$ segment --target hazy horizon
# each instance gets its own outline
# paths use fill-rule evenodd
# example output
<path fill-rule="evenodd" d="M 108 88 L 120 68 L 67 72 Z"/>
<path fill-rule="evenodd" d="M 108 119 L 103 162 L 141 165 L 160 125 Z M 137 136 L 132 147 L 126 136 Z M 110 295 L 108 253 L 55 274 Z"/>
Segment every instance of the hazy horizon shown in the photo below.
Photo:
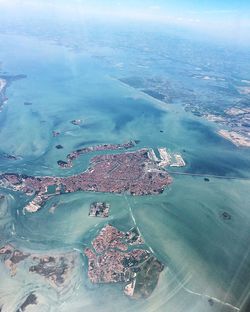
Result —
<path fill-rule="evenodd" d="M 127 22 L 125 21 L 144 23 L 148 24 L 152 23 L 167 29 L 172 26 L 181 28 L 185 31 L 193 31 L 202 36 L 206 36 L 224 41 L 234 42 L 238 45 L 245 44 L 249 45 L 250 33 L 250 3 L 246 1 L 220 1 L 219 3 L 215 1 L 187 1 L 183 0 L 173 3 L 160 0 L 152 1 L 153 0 L 141 1 L 116 1 L 112 0 L 102 1 L 98 0 L 92 1 L 77 0 L 69 1 L 47 0 L 43 1 L 37 0 L 14 0 L 10 2 L 6 0 L 0 0 L 1 9 L 5 18 L 22 18 L 22 22 L 25 22 L 25 18 L 32 16 L 36 19 L 47 18 L 60 19 L 64 19 L 76 22 L 82 22 L 89 19 L 98 22 Z"/>

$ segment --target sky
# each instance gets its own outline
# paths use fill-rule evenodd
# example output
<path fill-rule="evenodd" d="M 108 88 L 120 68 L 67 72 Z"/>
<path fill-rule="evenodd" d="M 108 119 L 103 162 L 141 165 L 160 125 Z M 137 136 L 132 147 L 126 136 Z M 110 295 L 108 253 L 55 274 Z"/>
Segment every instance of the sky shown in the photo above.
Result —
<path fill-rule="evenodd" d="M 142 22 L 152 22 L 164 25 L 177 25 L 186 28 L 196 30 L 202 33 L 234 40 L 250 41 L 250 0 L 0 0 L 0 8 L 6 8 L 13 12 L 25 11 L 48 12 L 71 18 L 79 18 L 89 16 L 115 21 L 127 21 L 132 20 Z"/>

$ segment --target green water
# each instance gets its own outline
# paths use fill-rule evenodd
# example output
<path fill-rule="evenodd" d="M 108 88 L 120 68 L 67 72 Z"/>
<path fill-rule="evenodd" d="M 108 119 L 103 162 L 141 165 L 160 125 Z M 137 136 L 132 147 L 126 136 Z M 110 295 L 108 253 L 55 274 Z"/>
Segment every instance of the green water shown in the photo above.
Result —
<path fill-rule="evenodd" d="M 239 307 L 245 299 L 250 289 L 249 281 L 250 269 L 249 246 L 249 223 L 250 181 L 241 179 L 227 180 L 226 177 L 249 177 L 249 151 L 238 149 L 215 134 L 216 127 L 185 112 L 182 107 L 166 105 L 115 80 L 113 71 L 108 72 L 86 53 L 74 52 L 52 44 L 25 37 L 1 35 L 0 59 L 6 72 L 17 74 L 26 74 L 28 78 L 15 82 L 8 90 L 9 101 L 0 116 L 1 129 L 0 134 L 1 150 L 7 153 L 23 156 L 19 161 L 1 160 L 0 167 L 1 172 L 15 172 L 36 175 L 68 175 L 85 170 L 93 154 L 78 158 L 71 169 L 63 170 L 58 167 L 57 160 L 64 159 L 69 152 L 80 147 L 104 143 L 122 143 L 132 139 L 140 140 L 138 147 L 166 147 L 183 154 L 187 167 L 177 170 L 184 172 L 219 175 L 226 179 L 210 178 L 210 182 L 205 182 L 203 177 L 181 176 L 175 175 L 173 184 L 161 195 L 140 197 L 83 192 L 54 197 L 37 213 L 24 215 L 21 210 L 28 199 L 25 195 L 5 192 L 7 198 L 1 202 L 0 223 L 2 245 L 9 241 L 24 250 L 43 253 L 74 251 L 78 260 L 65 291 L 58 292 L 41 279 L 27 272 L 25 265 L 21 265 L 16 276 L 12 279 L 7 269 L 1 263 L 0 284 L 0 303 L 4 304 L 5 311 L 14 311 L 16 306 L 33 290 L 38 294 L 39 303 L 33 311 L 148 311 L 191 311 L 235 311 L 226 303 Z M 165 265 L 157 287 L 151 297 L 146 300 L 131 300 L 123 295 L 122 285 L 91 285 L 87 278 L 87 263 L 82 251 L 108 221 L 122 230 L 129 230 L 136 223 L 147 244 Z M 110 216 L 107 220 L 88 217 L 89 204 L 94 201 L 105 201 L 111 204 Z M 75 126 L 69 122 L 74 119 L 83 119 L 83 126 Z M 231 214 L 231 220 L 223 220 L 220 215 L 225 211 Z M 51 135 L 53 130 L 61 131 L 61 135 L 55 138 Z M 208 303 L 209 296 L 216 298 L 212 307 Z M 56 202 L 57 207 L 53 214 L 49 209 Z M 23 106 L 24 101 L 31 101 L 33 106 Z M 65 148 L 58 150 L 54 147 L 59 143 Z"/>

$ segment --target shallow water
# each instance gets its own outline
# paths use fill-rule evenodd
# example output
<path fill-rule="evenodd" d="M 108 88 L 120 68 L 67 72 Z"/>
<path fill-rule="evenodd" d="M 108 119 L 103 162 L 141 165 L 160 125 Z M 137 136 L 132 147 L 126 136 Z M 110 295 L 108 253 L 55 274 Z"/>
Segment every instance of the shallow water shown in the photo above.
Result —
<path fill-rule="evenodd" d="M 159 196 L 134 197 L 119 195 L 84 192 L 53 197 L 38 213 L 24 215 L 21 210 L 28 199 L 25 195 L 5 192 L 6 198 L 1 204 L 0 219 L 1 245 L 10 242 L 22 249 L 44 254 L 55 252 L 75 251 L 78 261 L 67 287 L 61 293 L 50 287 L 43 279 L 28 273 L 26 265 L 21 265 L 15 278 L 11 278 L 7 269 L 1 263 L 0 278 L 0 303 L 5 305 L 3 311 L 14 311 L 31 291 L 35 291 L 39 298 L 39 304 L 28 311 L 112 311 L 155 311 L 210 311 L 209 298 L 214 296 L 213 311 L 236 311 L 229 304 L 239 307 L 249 292 L 250 261 L 249 252 L 249 180 L 226 180 L 227 177 L 250 177 L 249 151 L 237 148 L 217 135 L 215 126 L 188 113 L 179 105 L 166 105 L 114 79 L 114 70 L 108 71 L 99 65 L 100 60 L 91 58 L 87 53 L 71 51 L 48 42 L 22 36 L 1 35 L 0 59 L 3 63 L 4 70 L 12 74 L 26 74 L 27 78 L 13 83 L 7 92 L 9 100 L 0 116 L 1 129 L 0 133 L 1 151 L 22 156 L 19 161 L 1 160 L 0 167 L 1 172 L 15 172 L 36 175 L 70 175 L 85 170 L 93 154 L 79 157 L 70 170 L 63 170 L 58 167 L 57 160 L 64 160 L 67 154 L 76 148 L 99 143 L 122 143 L 132 139 L 140 140 L 138 147 L 167 147 L 172 151 L 181 152 L 187 163 L 186 167 L 174 171 L 220 176 L 225 178 L 212 178 L 206 183 L 203 177 L 174 175 L 174 183 Z M 122 285 L 91 285 L 87 278 L 86 260 L 82 254 L 85 246 L 89 246 L 92 239 L 108 221 L 123 230 L 128 230 L 136 223 L 147 244 L 165 265 L 157 287 L 151 297 L 146 300 L 131 300 L 123 295 Z M 110 217 L 106 220 L 88 217 L 89 204 L 94 201 L 108 201 L 111 205 Z M 84 120 L 82 126 L 75 126 L 69 122 L 74 119 Z M 225 211 L 231 214 L 231 220 L 223 220 L 220 215 Z M 49 209 L 53 203 L 59 204 L 53 214 Z M 52 136 L 52 130 L 60 131 L 61 135 L 57 137 Z M 32 106 L 23 106 L 24 101 L 32 102 Z M 60 151 L 55 148 L 58 143 L 64 146 Z"/>

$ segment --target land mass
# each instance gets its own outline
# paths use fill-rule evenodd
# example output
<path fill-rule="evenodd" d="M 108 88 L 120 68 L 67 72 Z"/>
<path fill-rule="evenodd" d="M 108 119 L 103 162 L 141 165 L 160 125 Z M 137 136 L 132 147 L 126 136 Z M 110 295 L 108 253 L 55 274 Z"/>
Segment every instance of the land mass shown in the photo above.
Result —
<path fill-rule="evenodd" d="M 107 218 L 109 215 L 110 205 L 108 203 L 104 202 L 94 202 L 90 204 L 89 216 L 94 217 L 98 217 Z"/>
<path fill-rule="evenodd" d="M 15 246 L 9 244 L 0 248 L 0 259 L 4 262 L 5 266 L 9 269 L 11 276 L 15 276 L 17 272 L 18 267 L 21 263 L 25 261 L 25 265 L 27 265 L 29 273 L 35 273 L 43 277 L 51 286 L 56 288 L 60 288 L 64 287 L 66 283 L 69 278 L 74 266 L 76 256 L 74 252 L 69 252 L 64 254 L 44 255 L 39 254 L 35 254 L 28 252 L 24 252 L 20 250 L 15 248 Z"/>
<path fill-rule="evenodd" d="M 92 283 L 115 283 L 119 282 L 125 284 L 124 291 L 125 294 L 135 299 L 146 298 L 151 295 L 157 284 L 160 274 L 164 267 L 162 263 L 149 251 L 138 246 L 145 244 L 137 229 L 133 228 L 127 233 L 120 231 L 111 225 L 107 225 L 101 230 L 99 234 L 92 242 L 92 248 L 85 248 L 85 254 L 88 259 L 88 277 Z"/>
<path fill-rule="evenodd" d="M 230 141 L 235 145 L 238 147 L 250 147 L 250 136 L 248 137 L 234 131 L 223 130 L 219 130 L 218 133 L 221 136 L 226 139 Z"/>
<path fill-rule="evenodd" d="M 0 153 L 0 159 L 3 158 L 1 159 L 15 160 L 19 160 L 23 158 L 21 156 L 17 156 L 12 154 L 4 153 Z"/>
<path fill-rule="evenodd" d="M 210 76 L 202 74 L 195 74 L 190 76 L 193 78 L 209 82 L 203 86 L 208 86 L 210 81 L 214 81 L 215 84 L 219 92 L 215 94 L 212 88 L 207 95 L 198 90 L 181 86 L 181 88 L 176 84 L 174 82 L 162 77 L 149 77 L 151 78 L 137 76 L 133 77 L 124 77 L 119 80 L 123 83 L 144 93 L 154 98 L 159 101 L 169 104 L 177 102 L 182 104 L 187 112 L 190 112 L 196 116 L 204 118 L 209 121 L 214 122 L 220 125 L 220 129 L 217 133 L 234 144 L 238 147 L 250 147 L 250 111 L 249 107 L 250 91 L 249 82 L 245 80 L 241 80 L 241 86 L 234 86 L 229 88 L 228 85 L 223 78 Z M 221 97 L 226 104 L 225 107 L 223 102 L 220 105 Z M 201 97 L 205 97 L 206 101 L 200 101 Z"/>
<path fill-rule="evenodd" d="M 79 191 L 110 192 L 108 193 L 126 193 L 132 195 L 151 195 L 163 193 L 165 187 L 172 183 L 172 179 L 169 175 L 167 171 L 163 169 L 155 159 L 154 150 L 146 148 L 131 152 L 126 152 L 119 154 L 98 155 L 91 159 L 90 166 L 87 170 L 79 174 L 66 177 L 54 177 L 46 176 L 44 177 L 30 176 L 12 173 L 0 174 L 0 186 L 11 190 L 23 192 L 33 199 L 24 207 L 24 211 L 35 212 L 40 209 L 45 202 L 53 196 L 66 193 L 71 193 Z"/>
<path fill-rule="evenodd" d="M 129 142 L 122 144 L 107 144 L 92 146 L 86 147 L 79 149 L 76 150 L 67 155 L 67 159 L 66 161 L 60 160 L 56 163 L 62 168 L 69 168 L 73 166 L 73 160 L 77 159 L 80 155 L 82 155 L 93 152 L 100 151 L 110 151 L 115 150 L 128 149 L 134 147 L 139 142 L 137 141 L 129 141 Z"/>

